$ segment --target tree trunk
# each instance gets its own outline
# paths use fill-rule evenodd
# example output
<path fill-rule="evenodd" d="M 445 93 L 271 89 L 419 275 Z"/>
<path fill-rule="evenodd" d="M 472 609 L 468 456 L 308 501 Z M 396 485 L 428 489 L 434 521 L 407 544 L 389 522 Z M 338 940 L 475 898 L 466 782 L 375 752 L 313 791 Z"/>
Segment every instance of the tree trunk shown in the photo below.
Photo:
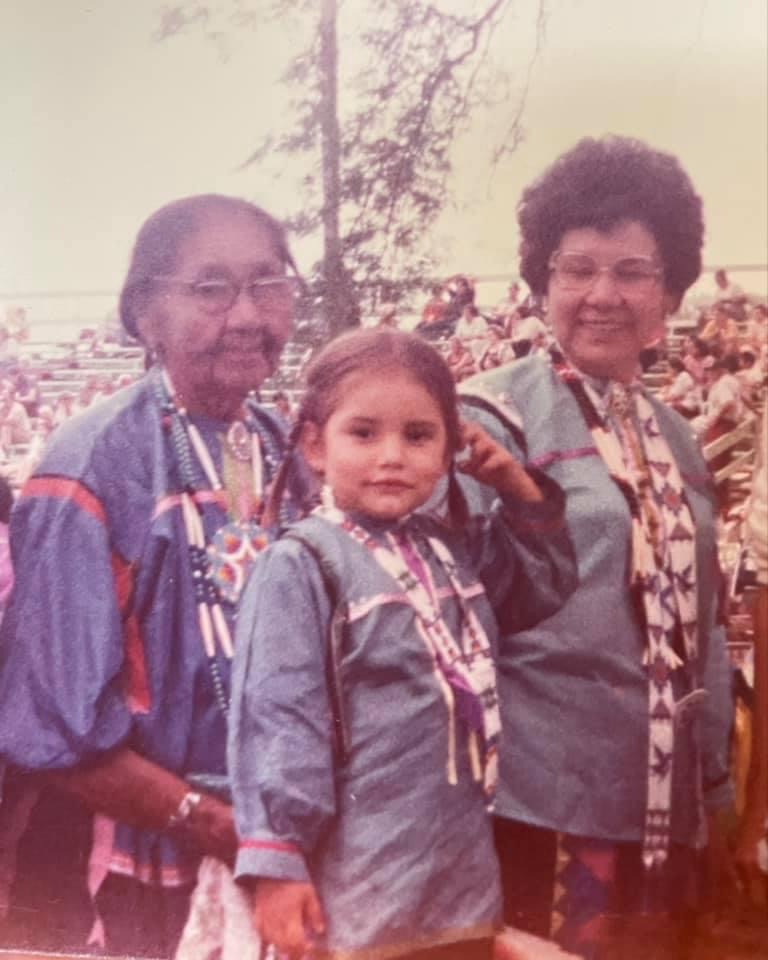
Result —
<path fill-rule="evenodd" d="M 354 311 L 349 301 L 349 286 L 346 281 L 342 258 L 339 222 L 340 199 L 340 135 L 337 99 L 338 54 L 336 28 L 337 18 L 337 0 L 321 0 L 320 27 L 320 112 L 323 196 L 322 218 L 324 251 L 323 258 L 324 287 L 323 310 L 326 328 L 332 336 L 354 323 Z"/>

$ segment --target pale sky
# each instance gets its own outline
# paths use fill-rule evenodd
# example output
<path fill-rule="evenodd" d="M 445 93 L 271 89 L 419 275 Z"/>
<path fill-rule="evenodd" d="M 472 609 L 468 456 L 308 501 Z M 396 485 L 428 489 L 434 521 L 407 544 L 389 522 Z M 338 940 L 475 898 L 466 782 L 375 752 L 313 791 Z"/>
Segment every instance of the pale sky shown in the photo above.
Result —
<path fill-rule="evenodd" d="M 0 0 L 0 305 L 11 294 L 27 291 L 118 290 L 135 234 L 143 219 L 162 203 L 191 192 L 216 191 L 249 196 L 279 215 L 288 209 L 297 187 L 288 176 L 276 181 L 266 169 L 237 170 L 257 140 L 284 119 L 286 93 L 278 83 L 280 69 L 294 50 L 297 30 L 274 27 L 239 32 L 233 39 L 227 60 L 197 31 L 160 44 L 153 39 L 161 6 L 158 0 Z M 552 0 L 544 50 L 533 71 L 524 122 L 526 142 L 490 176 L 481 146 L 508 117 L 511 106 L 480 116 L 456 150 L 451 209 L 445 211 L 433 241 L 445 270 L 481 274 L 516 273 L 515 204 L 523 186 L 583 134 L 628 133 L 677 154 L 704 198 L 707 223 L 706 261 L 712 265 L 768 262 L 768 80 L 766 62 L 766 0 Z M 509 29 L 509 64 L 524 66 L 531 54 L 534 0 L 520 0 Z M 343 10 L 348 27 L 365 7 L 363 0 L 346 0 Z M 298 259 L 307 268 L 315 251 L 298 243 Z"/>

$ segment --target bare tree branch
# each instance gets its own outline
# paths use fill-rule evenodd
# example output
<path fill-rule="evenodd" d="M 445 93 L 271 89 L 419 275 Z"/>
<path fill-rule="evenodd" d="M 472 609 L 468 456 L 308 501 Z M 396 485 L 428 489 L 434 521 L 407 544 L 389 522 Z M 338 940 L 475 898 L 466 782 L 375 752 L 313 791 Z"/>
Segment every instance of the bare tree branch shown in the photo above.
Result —
<path fill-rule="evenodd" d="M 315 271 L 317 296 L 331 300 L 337 326 L 356 313 L 353 301 L 375 302 L 378 295 L 392 296 L 421 284 L 432 267 L 426 237 L 446 203 L 453 145 L 476 111 L 502 100 L 512 86 L 511 74 L 498 52 L 497 34 L 513 8 L 513 0 L 467 0 L 466 11 L 441 10 L 439 0 L 390 0 L 372 6 L 361 30 L 359 2 L 355 3 L 355 56 L 363 61 L 353 72 L 346 65 L 342 25 L 352 8 L 339 0 L 260 0 L 211 0 L 210 4 L 184 0 L 180 4 L 164 7 L 156 36 L 166 41 L 195 27 L 221 46 L 228 35 L 259 26 L 265 18 L 291 21 L 311 34 L 286 70 L 282 80 L 296 91 L 290 129 L 265 136 L 237 168 L 244 171 L 273 157 L 314 159 L 318 170 L 323 156 L 323 177 L 312 172 L 296 175 L 300 186 L 299 212 L 289 219 L 292 227 L 303 234 L 324 229 L 326 255 Z M 534 68 L 544 43 L 547 19 L 546 0 L 538 0 L 534 51 L 527 63 L 515 113 L 499 144 L 487 146 L 492 168 L 522 140 L 522 122 Z M 331 72 L 326 38 L 330 20 L 343 56 Z M 339 69 L 339 103 L 332 73 Z"/>

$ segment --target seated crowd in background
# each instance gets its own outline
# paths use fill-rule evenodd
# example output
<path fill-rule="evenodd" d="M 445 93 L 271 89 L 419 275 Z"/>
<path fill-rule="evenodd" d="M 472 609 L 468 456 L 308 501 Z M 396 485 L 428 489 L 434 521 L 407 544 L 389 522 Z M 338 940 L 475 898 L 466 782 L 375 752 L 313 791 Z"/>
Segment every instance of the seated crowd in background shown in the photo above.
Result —
<path fill-rule="evenodd" d="M 667 354 L 668 381 L 661 391 L 662 399 L 692 422 L 692 427 L 705 444 L 733 428 L 744 414 L 757 409 L 768 369 L 768 305 L 751 302 L 722 269 L 715 273 L 716 292 L 713 301 L 699 313 L 695 331 L 685 339 L 679 354 Z M 458 273 L 431 287 L 415 330 L 438 345 L 457 382 L 528 355 L 548 350 L 554 344 L 539 302 L 525 292 L 518 281 L 512 279 L 502 300 L 486 310 L 476 304 L 475 280 Z M 86 375 L 82 381 L 53 393 L 40 388 L 54 373 L 43 364 L 32 371 L 23 346 L 29 335 L 27 320 L 6 313 L 5 323 L 0 323 L 0 464 L 15 461 L 11 474 L 15 486 L 23 482 L 37 463 L 48 437 L 61 423 L 136 379 L 134 374 Z M 120 346 L 112 339 L 87 326 L 74 341 L 68 366 L 85 357 L 105 357 Z M 377 326 L 399 326 L 397 305 L 388 301 L 378 308 Z M 287 395 L 278 412 L 289 423 L 293 415 Z"/>
<path fill-rule="evenodd" d="M 699 425 L 709 424 L 714 411 L 722 406 L 719 398 L 727 392 L 738 393 L 739 402 L 729 405 L 728 419 L 739 418 L 742 403 L 747 409 L 754 409 L 763 386 L 768 365 L 768 305 L 752 302 L 729 280 L 724 270 L 715 274 L 716 292 L 714 301 L 699 313 L 695 332 L 685 338 L 680 354 L 668 353 L 669 382 L 662 390 L 664 400 L 689 419 L 700 418 Z M 536 298 L 524 295 L 519 281 L 510 282 L 506 295 L 492 308 L 484 310 L 475 303 L 475 284 L 471 277 L 457 275 L 430 288 L 430 295 L 423 307 L 416 331 L 437 343 L 443 351 L 456 379 L 460 380 L 535 352 L 549 350 L 553 341 Z M 387 318 L 379 324 L 396 325 L 394 305 L 388 304 Z M 714 402 L 707 403 L 709 388 L 719 381 Z"/>
<path fill-rule="evenodd" d="M 0 470 L 18 488 L 34 469 L 52 432 L 69 418 L 134 381 L 141 372 L 141 361 L 137 359 L 135 372 L 84 373 L 66 380 L 56 380 L 57 369 L 77 370 L 83 357 L 107 357 L 100 345 L 103 341 L 94 330 L 87 328 L 74 340 L 66 357 L 59 356 L 60 344 L 47 355 L 44 347 L 33 355 L 28 344 L 29 334 L 28 325 L 19 322 L 16 311 L 6 311 L 6 321 L 0 323 Z"/>

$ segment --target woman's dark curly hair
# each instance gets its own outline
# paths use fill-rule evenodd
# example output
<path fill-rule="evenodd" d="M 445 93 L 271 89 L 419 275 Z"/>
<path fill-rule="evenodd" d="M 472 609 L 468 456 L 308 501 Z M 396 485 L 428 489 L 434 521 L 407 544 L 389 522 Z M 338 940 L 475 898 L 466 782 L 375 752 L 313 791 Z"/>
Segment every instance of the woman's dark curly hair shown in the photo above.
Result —
<path fill-rule="evenodd" d="M 665 287 L 668 292 L 681 297 L 700 275 L 704 228 L 702 202 L 675 156 L 654 149 L 634 138 L 608 136 L 602 139 L 584 138 L 559 158 L 525 190 L 518 207 L 518 220 L 520 228 L 520 271 L 533 293 L 543 295 L 547 290 L 549 275 L 548 261 L 567 230 L 589 227 L 605 232 L 623 221 L 637 221 L 646 226 L 655 239 L 663 266 Z"/>

